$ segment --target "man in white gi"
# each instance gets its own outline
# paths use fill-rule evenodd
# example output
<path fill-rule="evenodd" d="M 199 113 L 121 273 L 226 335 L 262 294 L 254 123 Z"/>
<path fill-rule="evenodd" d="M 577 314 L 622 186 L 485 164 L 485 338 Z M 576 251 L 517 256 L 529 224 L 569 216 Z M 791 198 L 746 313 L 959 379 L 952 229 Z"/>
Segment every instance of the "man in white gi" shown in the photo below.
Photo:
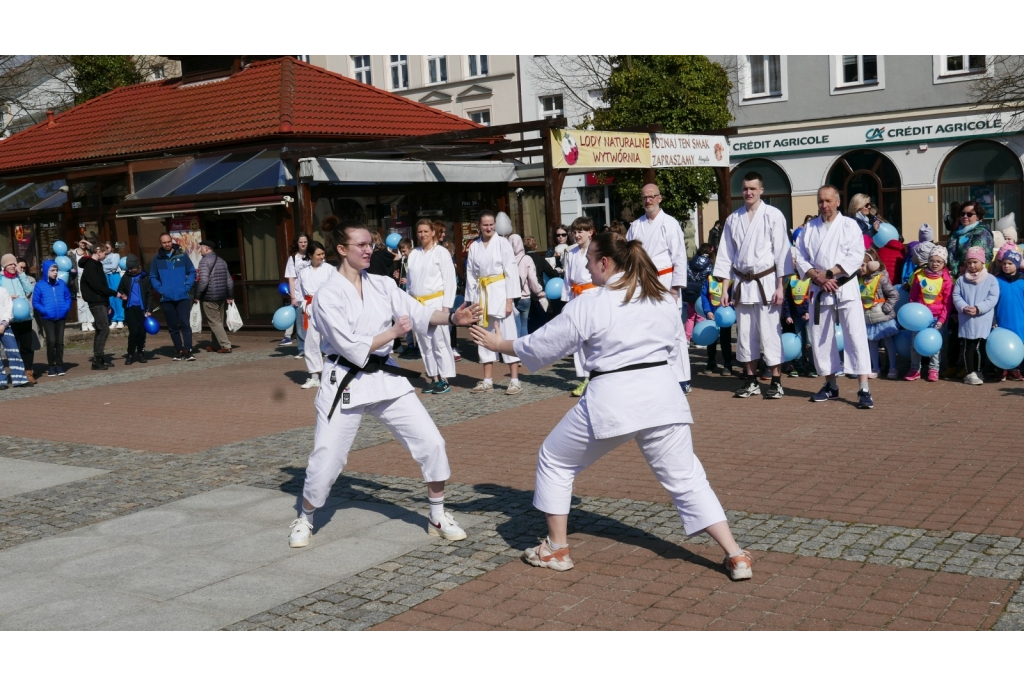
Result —
<path fill-rule="evenodd" d="M 757 364 L 762 355 L 771 372 L 771 382 L 764 396 L 767 400 L 784 397 L 781 382 L 782 344 L 781 309 L 784 299 L 784 280 L 793 270 L 785 217 L 779 210 L 761 201 L 764 190 L 763 179 L 758 172 L 750 172 L 743 177 L 742 186 L 744 206 L 729 216 L 725 223 L 715 263 L 713 275 L 724 280 L 722 306 L 736 305 L 737 333 L 736 357 L 745 367 L 742 387 L 735 393 L 736 398 L 762 394 L 756 378 Z M 730 289 L 734 282 L 735 292 Z"/>
<path fill-rule="evenodd" d="M 687 259 L 682 228 L 676 219 L 660 210 L 661 195 L 657 184 L 647 184 L 642 187 L 641 194 L 645 215 L 631 224 L 625 240 L 639 240 L 658 270 L 659 280 L 673 295 L 681 316 L 683 303 L 682 292 L 686 287 L 687 271 Z M 690 370 L 688 342 L 684 332 L 680 339 L 680 353 L 673 368 L 681 387 L 687 395 L 690 391 Z"/>
<path fill-rule="evenodd" d="M 865 320 L 857 276 L 865 251 L 862 234 L 856 221 L 841 214 L 838 210 L 840 199 L 838 191 L 834 186 L 824 185 L 818 191 L 819 216 L 808 223 L 797 241 L 797 265 L 800 277 L 811 279 L 811 303 L 810 336 L 814 361 L 819 374 L 827 376 L 825 386 L 811 398 L 815 403 L 839 398 L 836 376 L 841 367 L 835 332 L 838 317 L 844 336 L 844 350 L 847 375 L 857 374 L 860 387 L 858 394 L 859 408 L 873 409 L 868 380 L 871 367 Z"/>

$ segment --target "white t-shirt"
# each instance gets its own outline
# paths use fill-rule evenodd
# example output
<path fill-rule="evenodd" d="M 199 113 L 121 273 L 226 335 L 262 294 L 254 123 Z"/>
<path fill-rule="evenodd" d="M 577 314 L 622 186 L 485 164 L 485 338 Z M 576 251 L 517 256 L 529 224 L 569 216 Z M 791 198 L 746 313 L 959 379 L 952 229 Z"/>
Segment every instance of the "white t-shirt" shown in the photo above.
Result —
<path fill-rule="evenodd" d="M 310 265 L 309 259 L 297 253 L 287 260 L 284 277 L 287 278 L 298 278 L 298 272 Z"/>

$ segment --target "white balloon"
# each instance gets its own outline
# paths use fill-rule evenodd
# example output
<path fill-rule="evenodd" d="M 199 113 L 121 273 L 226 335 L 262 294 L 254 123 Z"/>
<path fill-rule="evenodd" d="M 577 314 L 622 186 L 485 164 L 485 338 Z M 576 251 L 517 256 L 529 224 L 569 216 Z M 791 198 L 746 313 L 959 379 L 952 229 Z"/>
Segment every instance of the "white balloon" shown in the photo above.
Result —
<path fill-rule="evenodd" d="M 503 212 L 498 212 L 495 218 L 495 230 L 498 235 L 503 236 L 509 236 L 513 231 L 513 227 L 509 216 Z"/>

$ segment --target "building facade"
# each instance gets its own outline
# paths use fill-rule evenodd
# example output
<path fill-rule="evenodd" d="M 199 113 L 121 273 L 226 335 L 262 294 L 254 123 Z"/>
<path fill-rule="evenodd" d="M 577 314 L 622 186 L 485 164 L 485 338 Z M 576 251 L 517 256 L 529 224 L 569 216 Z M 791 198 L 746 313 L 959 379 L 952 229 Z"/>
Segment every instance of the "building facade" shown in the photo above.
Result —
<path fill-rule="evenodd" d="M 983 203 L 988 225 L 1011 212 L 1022 217 L 1022 155 L 1024 151 L 1024 135 L 1010 117 L 991 106 L 978 105 L 971 88 L 978 80 L 993 77 L 994 56 L 970 55 L 891 56 L 887 55 L 829 55 L 815 56 L 730 55 L 711 57 L 729 69 L 734 80 L 733 107 L 735 131 L 729 136 L 733 164 L 731 198 L 718 198 L 704 208 L 704 222 L 709 227 L 718 217 L 718 202 L 729 202 L 734 208 L 742 204 L 740 189 L 742 175 L 751 170 L 759 171 L 765 179 L 767 201 L 781 209 L 793 227 L 802 224 L 806 215 L 817 215 L 816 189 L 827 182 L 840 188 L 844 211 L 851 196 L 861 192 L 871 196 L 881 215 L 913 240 L 921 223 L 931 224 L 942 239 L 947 235 L 950 203 L 974 199 Z"/>

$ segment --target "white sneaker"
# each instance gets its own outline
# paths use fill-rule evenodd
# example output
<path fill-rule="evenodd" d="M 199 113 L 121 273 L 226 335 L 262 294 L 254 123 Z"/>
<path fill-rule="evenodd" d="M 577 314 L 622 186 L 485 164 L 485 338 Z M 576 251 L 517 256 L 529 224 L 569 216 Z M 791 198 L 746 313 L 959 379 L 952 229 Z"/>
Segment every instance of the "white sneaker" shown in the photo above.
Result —
<path fill-rule="evenodd" d="M 89 332 L 94 331 L 94 326 L 90 323 L 83 323 L 82 328 L 83 332 Z"/>
<path fill-rule="evenodd" d="M 447 540 L 456 541 L 465 539 L 467 536 L 466 532 L 458 525 L 450 512 L 444 511 L 441 521 L 437 523 L 432 517 L 428 517 L 428 533 L 433 536 L 438 536 Z"/>
<path fill-rule="evenodd" d="M 507 395 L 516 395 L 522 392 L 522 388 L 518 380 L 511 382 L 504 394 Z"/>
<path fill-rule="evenodd" d="M 482 380 L 481 380 L 469 391 L 472 393 L 480 393 L 492 391 L 494 388 L 493 383 L 488 383 Z"/>
<path fill-rule="evenodd" d="M 123 329 L 124 327 L 124 326 L 123 322 L 119 322 L 116 322 L 116 329 Z"/>
<path fill-rule="evenodd" d="M 462 361 L 462 356 L 458 353 L 454 353 L 454 360 L 455 362 L 459 362 Z"/>
<path fill-rule="evenodd" d="M 965 377 L 963 381 L 965 384 L 972 385 L 983 385 L 984 381 L 980 378 L 976 372 L 972 372 Z"/>
<path fill-rule="evenodd" d="M 568 546 L 556 551 L 549 549 L 546 538 L 540 545 L 535 547 L 526 549 L 523 554 L 523 559 L 533 566 L 548 568 L 558 571 L 566 571 L 574 568 L 574 562 L 569 556 L 569 550 Z"/>
<path fill-rule="evenodd" d="M 304 547 L 308 545 L 311 537 L 311 532 L 313 527 L 312 523 L 301 517 L 292 521 L 289 538 L 289 547 L 296 548 Z"/>
<path fill-rule="evenodd" d="M 304 353 L 299 353 L 294 357 L 297 359 L 304 359 L 305 357 Z"/>
<path fill-rule="evenodd" d="M 320 378 L 311 377 L 300 387 L 303 389 L 319 388 L 321 385 Z"/>

